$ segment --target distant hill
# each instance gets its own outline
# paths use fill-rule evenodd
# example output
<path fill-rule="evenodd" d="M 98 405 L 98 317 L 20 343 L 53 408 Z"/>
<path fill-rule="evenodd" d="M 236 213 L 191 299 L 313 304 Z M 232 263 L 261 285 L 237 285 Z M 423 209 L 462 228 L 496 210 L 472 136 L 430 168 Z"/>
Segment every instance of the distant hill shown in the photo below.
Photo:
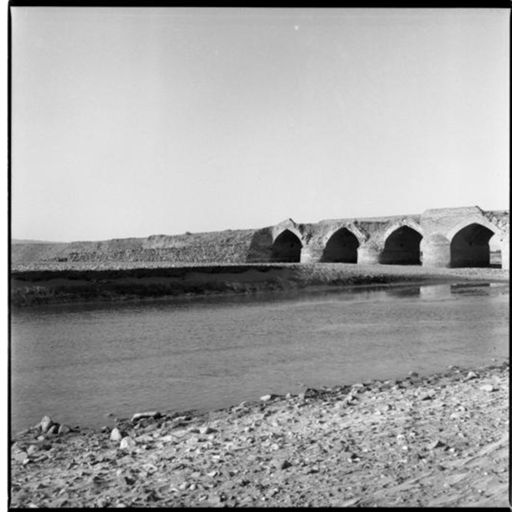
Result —
<path fill-rule="evenodd" d="M 53 244 L 66 243 L 64 242 L 58 242 L 46 241 L 27 239 L 11 239 L 11 244 Z"/>

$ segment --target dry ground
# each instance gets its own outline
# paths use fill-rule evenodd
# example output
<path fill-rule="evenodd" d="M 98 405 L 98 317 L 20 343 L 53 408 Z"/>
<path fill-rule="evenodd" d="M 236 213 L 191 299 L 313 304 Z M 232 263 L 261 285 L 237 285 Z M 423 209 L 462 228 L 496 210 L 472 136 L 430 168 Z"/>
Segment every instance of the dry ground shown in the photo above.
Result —
<path fill-rule="evenodd" d="M 43 434 L 39 426 L 19 435 L 11 448 L 11 507 L 182 506 L 508 506 L 509 364 L 505 363 L 472 371 L 453 368 L 442 374 L 420 377 L 415 374 L 396 381 L 377 381 L 321 390 L 308 390 L 299 396 L 271 397 L 204 415 L 157 416 L 119 421 L 117 431 L 79 431 L 60 434 Z"/>

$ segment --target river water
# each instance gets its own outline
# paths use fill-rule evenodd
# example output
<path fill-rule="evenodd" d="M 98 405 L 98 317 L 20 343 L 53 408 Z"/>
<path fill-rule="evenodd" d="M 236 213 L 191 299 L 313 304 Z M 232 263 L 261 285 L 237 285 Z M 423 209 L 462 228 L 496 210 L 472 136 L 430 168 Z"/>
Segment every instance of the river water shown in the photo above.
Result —
<path fill-rule="evenodd" d="M 352 383 L 371 379 L 400 377 L 412 370 L 424 373 L 445 369 L 448 365 L 479 366 L 508 356 L 509 310 L 509 289 L 507 283 L 476 285 L 466 284 L 451 285 L 404 286 L 270 296 L 217 298 L 131 304 L 42 306 L 11 311 L 11 426 L 14 432 L 35 424 L 47 413 L 56 421 L 81 426 L 109 425 L 108 412 L 123 417 L 144 410 L 178 411 L 220 408 L 269 393 L 300 392 L 305 386 L 316 387 Z"/>

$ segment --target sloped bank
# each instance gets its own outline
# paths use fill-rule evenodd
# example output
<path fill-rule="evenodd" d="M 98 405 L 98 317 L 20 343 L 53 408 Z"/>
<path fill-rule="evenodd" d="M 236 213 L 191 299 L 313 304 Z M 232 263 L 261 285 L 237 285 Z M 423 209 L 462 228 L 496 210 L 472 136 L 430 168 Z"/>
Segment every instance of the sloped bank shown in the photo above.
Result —
<path fill-rule="evenodd" d="M 15 270 L 11 272 L 11 304 L 16 307 L 41 304 L 92 301 L 111 301 L 220 294 L 265 292 L 326 286 L 349 286 L 381 284 L 443 282 L 458 280 L 482 280 L 501 281 L 508 280 L 509 271 L 498 269 L 430 269 L 418 266 L 400 266 L 384 265 L 372 266 L 344 264 L 255 264 L 233 265 L 198 265 L 171 267 L 160 264 L 140 267 L 134 264 L 93 269 L 67 267 L 36 270 Z"/>
<path fill-rule="evenodd" d="M 265 396 L 261 400 L 201 415 L 149 413 L 118 421 L 114 429 L 63 431 L 56 435 L 48 419 L 16 437 L 11 443 L 11 475 L 10 506 L 15 507 L 94 507 L 138 506 L 153 507 L 196 506 L 469 506 L 508 507 L 508 478 L 509 362 L 471 370 L 452 367 L 445 372 L 427 376 L 411 373 L 408 377 L 391 381 L 375 381 L 318 390 L 309 389 L 299 395 Z"/>

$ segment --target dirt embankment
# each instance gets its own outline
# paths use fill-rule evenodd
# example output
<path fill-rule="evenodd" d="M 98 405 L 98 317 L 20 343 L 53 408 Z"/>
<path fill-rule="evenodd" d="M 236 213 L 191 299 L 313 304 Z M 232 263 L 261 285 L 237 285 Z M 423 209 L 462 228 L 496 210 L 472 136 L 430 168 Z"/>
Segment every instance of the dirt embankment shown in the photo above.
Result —
<path fill-rule="evenodd" d="M 417 266 L 403 266 L 383 265 L 373 266 L 325 263 L 321 264 L 256 264 L 234 265 L 203 265 L 176 267 L 154 266 L 138 267 L 134 264 L 114 269 L 78 269 L 15 271 L 11 272 L 11 305 L 16 306 L 71 302 L 135 300 L 185 296 L 202 296 L 212 294 L 225 294 L 284 291 L 309 287 L 369 285 L 399 283 L 422 283 L 461 280 L 482 280 L 501 281 L 508 280 L 509 272 L 499 269 L 429 269 Z"/>
<path fill-rule="evenodd" d="M 299 395 L 265 396 L 258 402 L 243 403 L 229 409 L 200 415 L 151 413 L 118 422 L 114 429 L 71 431 L 51 425 L 47 418 L 41 424 L 17 436 L 11 447 L 11 507 L 204 506 L 471 506 L 508 507 L 509 361 L 473 371 L 452 368 L 444 373 L 422 377 L 412 373 L 406 378 L 390 381 L 376 381 L 319 390 L 309 389 Z"/>
<path fill-rule="evenodd" d="M 13 269 L 38 269 L 51 266 L 92 268 L 90 266 L 125 264 L 135 263 L 154 264 L 171 262 L 176 265 L 206 263 L 214 261 L 229 263 L 241 263 L 246 261 L 250 251 L 252 239 L 256 230 L 228 230 L 215 232 L 189 233 L 178 235 L 154 235 L 142 238 L 128 238 L 99 241 L 81 241 L 65 243 L 13 243 L 11 247 L 11 258 Z"/>

